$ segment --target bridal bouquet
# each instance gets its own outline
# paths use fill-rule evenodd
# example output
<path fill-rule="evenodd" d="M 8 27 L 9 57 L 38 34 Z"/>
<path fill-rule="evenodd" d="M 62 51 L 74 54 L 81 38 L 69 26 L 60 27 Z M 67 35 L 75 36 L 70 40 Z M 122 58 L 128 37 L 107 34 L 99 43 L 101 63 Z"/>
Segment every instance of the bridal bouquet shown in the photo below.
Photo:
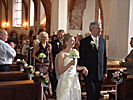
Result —
<path fill-rule="evenodd" d="M 74 59 L 79 58 L 79 54 L 78 50 L 74 49 L 73 48 L 70 52 L 70 53 L 69 57 Z"/>
<path fill-rule="evenodd" d="M 122 79 L 122 75 L 123 69 L 118 70 L 120 71 L 115 71 L 115 73 L 112 73 L 113 76 L 112 79 L 115 83 L 116 82 L 120 81 Z"/>

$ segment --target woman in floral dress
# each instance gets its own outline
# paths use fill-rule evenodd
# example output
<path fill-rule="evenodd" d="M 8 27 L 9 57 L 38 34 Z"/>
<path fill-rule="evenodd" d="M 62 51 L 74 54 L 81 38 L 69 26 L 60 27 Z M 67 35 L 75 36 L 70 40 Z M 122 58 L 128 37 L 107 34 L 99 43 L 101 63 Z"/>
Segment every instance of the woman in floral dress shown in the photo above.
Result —
<path fill-rule="evenodd" d="M 49 92 L 51 96 L 52 94 L 51 83 L 50 83 L 48 70 L 51 70 L 49 71 L 53 70 L 53 66 L 52 53 L 52 48 L 51 44 L 48 43 L 48 34 L 45 32 L 41 32 L 39 35 L 39 39 L 40 43 L 36 44 L 34 48 L 33 55 L 33 56 L 36 60 L 36 70 L 38 70 L 44 74 L 46 74 L 47 78 L 49 81 L 48 85 L 47 83 L 46 86 L 44 94 L 45 92 L 45 95 L 48 95 Z M 43 59 L 41 59 L 37 56 L 41 53 L 43 53 L 47 56 Z"/>

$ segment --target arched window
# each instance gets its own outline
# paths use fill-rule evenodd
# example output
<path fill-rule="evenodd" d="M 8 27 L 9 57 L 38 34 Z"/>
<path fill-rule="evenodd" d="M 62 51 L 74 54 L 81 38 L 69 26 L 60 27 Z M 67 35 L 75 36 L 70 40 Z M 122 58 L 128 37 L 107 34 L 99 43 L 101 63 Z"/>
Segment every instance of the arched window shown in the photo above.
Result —
<path fill-rule="evenodd" d="M 101 2 L 100 0 L 96 0 L 96 6 L 95 19 L 97 21 L 100 23 L 100 28 L 102 29 L 100 35 L 101 33 L 102 38 L 103 36 L 103 32 L 104 28 L 103 25 L 104 27 L 103 22 L 103 14 Z"/>
<path fill-rule="evenodd" d="M 30 0 L 30 26 L 34 26 L 34 4 L 33 0 Z"/>
<path fill-rule="evenodd" d="M 102 24 L 101 11 L 99 7 L 98 14 L 98 21 L 100 24 L 100 28 L 102 28 Z"/>
<path fill-rule="evenodd" d="M 13 26 L 16 27 L 21 27 L 22 21 L 22 0 L 13 0 Z"/>

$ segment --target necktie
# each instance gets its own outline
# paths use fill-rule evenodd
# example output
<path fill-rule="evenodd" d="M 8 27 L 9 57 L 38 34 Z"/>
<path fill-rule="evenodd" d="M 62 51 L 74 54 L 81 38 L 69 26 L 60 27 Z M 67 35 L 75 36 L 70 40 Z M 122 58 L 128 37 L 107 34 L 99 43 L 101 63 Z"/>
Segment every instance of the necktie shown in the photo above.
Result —
<path fill-rule="evenodd" d="M 98 50 L 98 42 L 96 37 L 95 42 L 96 47 Z"/>

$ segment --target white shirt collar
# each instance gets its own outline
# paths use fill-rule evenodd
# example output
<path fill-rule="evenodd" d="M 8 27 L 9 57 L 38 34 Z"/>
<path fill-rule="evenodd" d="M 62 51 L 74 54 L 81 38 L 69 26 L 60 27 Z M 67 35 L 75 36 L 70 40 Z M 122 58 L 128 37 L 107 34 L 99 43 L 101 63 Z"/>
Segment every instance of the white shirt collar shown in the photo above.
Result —
<path fill-rule="evenodd" d="M 96 36 L 95 38 L 92 34 L 91 36 L 93 40 L 94 42 L 96 38 Z M 97 41 L 99 41 L 99 36 L 97 36 Z"/>

